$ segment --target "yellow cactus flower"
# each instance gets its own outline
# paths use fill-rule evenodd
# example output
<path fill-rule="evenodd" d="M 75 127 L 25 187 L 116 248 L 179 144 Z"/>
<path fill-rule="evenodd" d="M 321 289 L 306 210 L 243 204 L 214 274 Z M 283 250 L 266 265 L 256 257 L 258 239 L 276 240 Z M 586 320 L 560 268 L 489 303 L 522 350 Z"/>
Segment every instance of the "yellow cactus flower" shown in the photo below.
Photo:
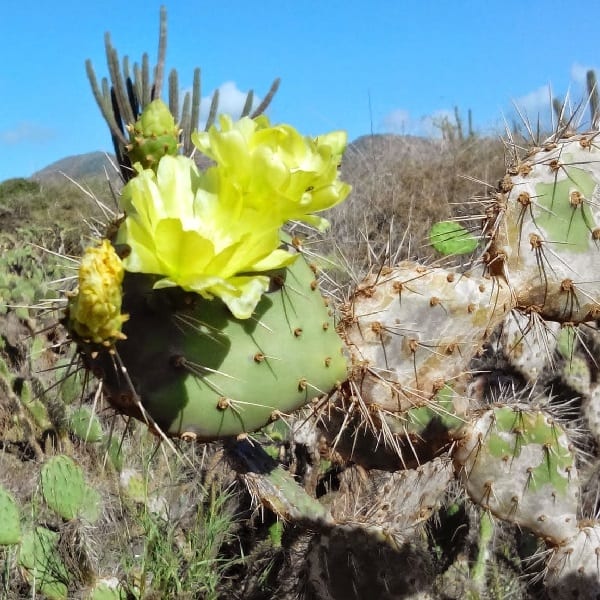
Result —
<path fill-rule="evenodd" d="M 339 131 L 312 138 L 302 136 L 296 129 L 286 124 L 271 126 L 267 117 L 262 115 L 254 119 L 246 117 L 234 122 L 227 114 L 219 117 L 220 130 L 214 125 L 206 132 L 195 132 L 192 136 L 193 143 L 201 152 L 215 161 L 221 177 L 228 179 L 243 195 L 245 204 L 259 210 L 267 210 L 276 215 L 282 224 L 289 220 L 302 220 L 322 230 L 328 226 L 328 222 L 314 213 L 334 206 L 345 199 L 351 189 L 349 185 L 339 180 L 338 169 L 347 139 L 345 132 Z"/>
<path fill-rule="evenodd" d="M 110 346 L 114 341 L 126 338 L 121 329 L 122 324 L 128 317 L 121 313 L 122 296 L 121 285 L 124 274 L 124 267 L 109 240 L 103 240 L 100 245 L 86 249 L 81 261 L 78 278 L 78 291 L 69 299 L 68 310 L 69 329 L 85 341 Z"/>
<path fill-rule="evenodd" d="M 116 243 L 128 245 L 130 251 L 123 261 L 126 270 L 163 276 L 155 283 L 154 288 L 178 286 L 185 290 L 198 293 L 206 298 L 221 297 L 236 318 L 249 318 L 270 282 L 268 276 L 260 273 L 287 266 L 296 258 L 280 248 L 279 230 L 282 224 L 274 213 L 248 204 L 239 189 L 212 168 L 201 175 L 191 158 L 165 156 L 160 161 L 156 173 L 151 169 L 142 170 L 124 188 L 121 201 L 126 216 L 117 233 Z"/>

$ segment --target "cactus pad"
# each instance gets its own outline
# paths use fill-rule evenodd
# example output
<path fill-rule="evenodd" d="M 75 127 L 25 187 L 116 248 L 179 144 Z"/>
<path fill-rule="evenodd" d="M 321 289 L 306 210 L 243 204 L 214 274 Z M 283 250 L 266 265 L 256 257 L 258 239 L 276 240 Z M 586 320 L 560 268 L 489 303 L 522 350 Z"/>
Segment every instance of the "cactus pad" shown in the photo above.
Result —
<path fill-rule="evenodd" d="M 577 533 L 577 509 L 579 493 L 579 483 L 570 442 L 563 428 L 544 412 L 515 406 L 499 406 L 485 411 L 469 425 L 453 456 L 456 465 L 463 473 L 468 493 L 474 501 L 501 518 L 529 528 L 538 535 L 558 545 Z"/>
<path fill-rule="evenodd" d="M 596 598 L 600 587 L 600 567 L 598 561 L 600 554 L 600 524 L 596 522 L 590 522 L 581 525 L 576 535 L 571 539 L 559 547 L 554 549 L 548 562 L 545 583 L 549 598 L 560 600 L 567 598 Z"/>
<path fill-rule="evenodd" d="M 68 596 L 68 589 L 69 575 L 66 567 L 59 557 L 58 551 L 59 534 L 44 527 L 36 527 L 33 531 L 29 532 L 24 536 L 19 553 L 19 564 L 23 569 L 26 577 L 32 587 L 40 592 L 50 600 L 66 600 Z"/>
<path fill-rule="evenodd" d="M 19 512 L 16 502 L 10 494 L 0 485 L 0 546 L 17 544 L 21 539 L 21 532 Z"/>
<path fill-rule="evenodd" d="M 397 267 L 385 269 L 361 283 L 346 310 L 344 321 L 347 341 L 355 368 L 365 372 L 361 385 L 363 398 L 393 412 L 418 406 L 433 396 L 444 383 L 463 373 L 469 361 L 511 307 L 510 290 L 502 284 L 440 268 L 429 268 L 410 262 L 404 262 Z"/>
<path fill-rule="evenodd" d="M 98 418 L 88 406 L 81 406 L 72 413 L 69 420 L 69 425 L 70 429 L 75 436 L 84 441 L 90 443 L 97 443 L 103 440 L 103 432 L 101 424 Z"/>
<path fill-rule="evenodd" d="M 42 468 L 41 473 L 42 494 L 48 506 L 63 518 L 67 520 L 83 517 L 90 521 L 96 520 L 98 516 L 100 498 L 96 491 L 91 488 L 86 484 L 81 467 L 68 457 L 63 455 L 52 457 Z"/>
<path fill-rule="evenodd" d="M 597 275 L 600 268 L 600 208 L 597 202 L 597 191 L 600 180 L 600 150 L 597 145 L 594 132 L 549 141 L 545 146 L 534 150 L 504 178 L 488 228 L 496 237 L 487 256 L 491 271 L 503 274 L 516 291 L 518 306 L 524 310 L 534 310 L 546 319 L 577 323 L 596 318 L 600 315 L 600 288 Z M 503 212 L 505 216 L 502 228 L 494 225 Z"/>
<path fill-rule="evenodd" d="M 263 296 L 252 318 L 241 320 L 233 317 L 224 303 L 217 300 L 207 300 L 196 294 L 184 292 L 178 288 L 152 289 L 153 278 L 145 275 L 127 274 L 124 283 L 125 310 L 131 315 L 124 329 L 128 339 L 117 342 L 116 350 L 128 373 L 115 368 L 115 358 L 107 352 L 90 361 L 93 369 L 102 373 L 110 402 L 120 410 L 144 421 L 145 417 L 138 405 L 138 397 L 145 411 L 163 431 L 172 436 L 186 435 L 199 440 L 210 440 L 256 430 L 283 413 L 289 413 L 316 397 L 327 393 L 346 377 L 346 366 L 341 343 L 312 271 L 300 255 L 290 268 L 273 273 L 271 291 Z"/>

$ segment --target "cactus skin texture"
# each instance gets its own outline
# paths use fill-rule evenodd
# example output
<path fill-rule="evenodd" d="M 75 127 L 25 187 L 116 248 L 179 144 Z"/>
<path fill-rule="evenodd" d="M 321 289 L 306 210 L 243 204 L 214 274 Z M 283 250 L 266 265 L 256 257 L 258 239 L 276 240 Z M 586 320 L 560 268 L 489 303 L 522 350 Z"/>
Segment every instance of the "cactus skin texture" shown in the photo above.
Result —
<path fill-rule="evenodd" d="M 130 142 L 127 147 L 128 155 L 132 165 L 139 163 L 145 168 L 156 169 L 161 157 L 167 155 L 175 156 L 178 152 L 180 132 L 171 113 L 163 100 L 157 99 L 148 104 L 136 122 L 127 126 L 130 134 Z"/>
<path fill-rule="evenodd" d="M 125 310 L 131 315 L 124 328 L 127 339 L 115 344 L 118 355 L 127 369 L 127 378 L 114 366 L 114 357 L 107 352 L 90 361 L 90 366 L 97 373 L 101 371 L 111 404 L 124 412 L 143 420 L 149 415 L 162 431 L 171 436 L 187 436 L 200 440 L 211 440 L 256 430 L 281 414 L 293 411 L 316 397 L 329 392 L 347 377 L 341 341 L 309 266 L 300 255 L 293 265 L 272 275 L 272 291 L 265 294 L 251 319 L 241 320 L 234 318 L 222 302 L 202 299 L 199 295 L 182 292 L 179 288 L 152 290 L 153 277 L 127 273 L 124 284 Z M 140 398 L 145 415 L 135 401 Z"/>
<path fill-rule="evenodd" d="M 387 268 L 361 283 L 353 297 L 344 316 L 345 338 L 351 352 L 353 366 L 363 371 L 361 385 L 365 397 L 372 397 L 379 407 L 393 411 L 404 410 L 420 404 L 438 391 L 444 382 L 463 372 L 465 363 L 478 351 L 495 326 L 503 320 L 511 305 L 509 288 L 499 282 L 491 282 L 475 276 L 462 275 L 451 270 L 424 267 L 415 263 L 407 262 L 393 268 Z"/>
<path fill-rule="evenodd" d="M 545 319 L 563 322 L 580 323 L 598 318 L 600 314 L 600 289 L 597 276 L 600 266 L 600 209 L 593 196 L 600 182 L 599 149 L 596 142 L 597 131 L 589 134 L 578 134 L 565 139 L 550 139 L 543 148 L 534 149 L 521 161 L 512 168 L 502 182 L 494 203 L 491 217 L 483 232 L 491 237 L 490 251 L 486 257 L 491 274 L 501 274 L 508 280 L 515 292 L 517 306 L 524 311 L 533 310 Z"/>

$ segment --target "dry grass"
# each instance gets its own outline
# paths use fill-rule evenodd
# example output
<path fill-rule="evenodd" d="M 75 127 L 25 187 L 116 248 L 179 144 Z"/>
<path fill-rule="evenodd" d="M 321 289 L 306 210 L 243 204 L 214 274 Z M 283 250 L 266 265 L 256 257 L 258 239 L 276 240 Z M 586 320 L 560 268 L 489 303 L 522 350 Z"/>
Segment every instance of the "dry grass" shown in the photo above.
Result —
<path fill-rule="evenodd" d="M 433 223 L 441 220 L 482 213 L 481 205 L 468 199 L 489 194 L 490 185 L 494 187 L 505 171 L 504 146 L 499 138 L 481 138 L 476 136 L 459 140 L 436 140 L 404 136 L 380 135 L 360 138 L 348 147 L 342 166 L 342 178 L 352 184 L 353 190 L 348 200 L 333 210 L 328 216 L 332 225 L 325 252 L 331 258 L 332 241 L 341 250 L 351 269 L 357 275 L 363 274 L 387 255 L 392 262 L 408 258 L 429 261 L 436 255 L 428 243 L 428 231 Z M 473 229 L 479 224 L 474 220 Z"/>

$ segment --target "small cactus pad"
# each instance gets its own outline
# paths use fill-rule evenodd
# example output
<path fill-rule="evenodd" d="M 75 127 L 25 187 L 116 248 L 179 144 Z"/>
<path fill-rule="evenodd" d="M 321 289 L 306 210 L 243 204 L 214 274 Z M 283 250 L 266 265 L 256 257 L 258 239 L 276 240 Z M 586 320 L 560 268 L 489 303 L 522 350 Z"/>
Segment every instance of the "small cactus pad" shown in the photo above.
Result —
<path fill-rule="evenodd" d="M 0 485 L 0 546 L 17 544 L 21 539 L 21 531 L 19 511 L 16 503 L 13 497 Z"/>
<path fill-rule="evenodd" d="M 31 587 L 50 600 L 68 600 L 68 590 L 69 574 L 58 553 L 59 534 L 44 527 L 37 527 L 32 531 L 27 533 L 24 537 L 20 547 L 18 560 Z M 36 597 L 35 593 L 30 597 Z"/>
<path fill-rule="evenodd" d="M 557 346 L 557 341 L 560 324 L 553 322 L 545 322 L 541 324 L 517 310 L 513 310 L 503 322 L 499 339 L 498 350 L 502 351 L 511 365 L 530 382 L 535 382 L 552 359 L 553 354 Z"/>
<path fill-rule="evenodd" d="M 432 246 L 439 252 L 444 255 L 457 255 L 472 253 L 478 245 L 478 239 L 468 232 L 468 230 L 458 223 L 454 221 L 442 221 L 434 224 L 431 228 L 429 234 L 429 239 Z"/>
<path fill-rule="evenodd" d="M 499 406 L 485 411 L 465 427 L 465 435 L 459 442 L 453 456 L 455 464 L 464 477 L 468 493 L 474 501 L 500 518 L 528 527 L 539 536 L 559 545 L 577 533 L 577 509 L 579 493 L 579 481 L 569 440 L 563 428 L 543 411 L 515 406 Z"/>
<path fill-rule="evenodd" d="M 491 210 L 485 231 L 494 238 L 486 256 L 491 272 L 504 275 L 516 291 L 518 306 L 526 310 L 533 309 L 546 319 L 576 323 L 598 318 L 600 314 L 600 283 L 597 275 L 600 270 L 600 207 L 597 200 L 597 192 L 600 181 L 600 150 L 596 132 L 549 140 L 542 148 L 534 149 L 523 161 L 513 167 L 502 181 L 497 195 L 495 210 Z"/>
<path fill-rule="evenodd" d="M 147 105 L 136 123 L 128 126 L 130 134 L 130 143 L 127 147 L 128 155 L 132 164 L 139 162 L 143 168 L 155 168 L 163 155 L 176 155 L 178 151 L 179 136 L 180 132 L 169 109 L 162 100 L 158 99 Z"/>
<path fill-rule="evenodd" d="M 84 441 L 90 443 L 97 443 L 103 440 L 103 432 L 101 424 L 98 418 L 88 406 L 81 406 L 72 413 L 69 419 L 69 428 L 75 436 Z"/>
<path fill-rule="evenodd" d="M 96 582 L 94 586 L 85 597 L 85 600 L 125 600 L 127 597 L 127 593 L 120 584 L 119 580 L 116 578 L 104 578 Z"/>
<path fill-rule="evenodd" d="M 84 479 L 83 470 L 70 457 L 60 455 L 52 458 L 45 463 L 41 470 L 42 493 L 47 505 L 63 518 L 67 520 L 84 517 L 91 522 L 98 517 L 98 508 L 100 499 L 97 493 L 87 485 Z"/>
<path fill-rule="evenodd" d="M 325 302 L 318 288 L 314 273 L 301 255 L 292 266 L 273 274 L 271 290 L 264 295 L 251 319 L 237 320 L 220 300 L 206 300 L 197 294 L 185 292 L 178 288 L 152 289 L 152 276 L 127 273 L 124 283 L 125 310 L 131 315 L 124 330 L 128 339 L 118 342 L 116 351 L 126 370 L 115 369 L 115 358 L 106 352 L 90 360 L 92 368 L 102 373 L 110 402 L 120 410 L 145 421 L 144 411 L 168 435 L 210 440 L 256 430 L 283 413 L 288 413 L 330 391 L 346 378 L 346 365 L 341 342 Z"/>

